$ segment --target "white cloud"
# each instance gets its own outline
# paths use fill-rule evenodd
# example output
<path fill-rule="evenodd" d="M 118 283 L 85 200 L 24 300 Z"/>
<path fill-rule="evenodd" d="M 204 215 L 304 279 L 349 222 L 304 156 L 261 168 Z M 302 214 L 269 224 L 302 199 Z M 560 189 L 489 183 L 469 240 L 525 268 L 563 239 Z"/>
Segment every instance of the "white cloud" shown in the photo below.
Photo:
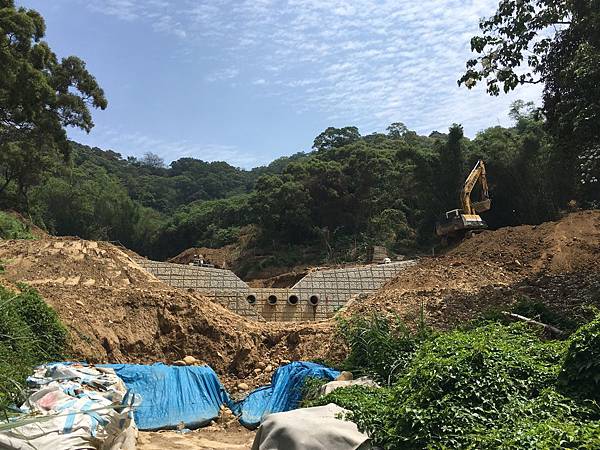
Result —
<path fill-rule="evenodd" d="M 226 80 L 230 80 L 237 77 L 240 73 L 239 69 L 231 67 L 231 68 L 222 69 L 211 73 L 205 77 L 206 81 L 211 82 Z"/>
<path fill-rule="evenodd" d="M 128 21 L 139 20 L 151 22 L 155 31 L 181 37 L 181 46 L 190 46 L 185 53 L 203 55 L 209 50 L 220 55 L 215 71 L 204 76 L 207 82 L 235 79 L 238 84 L 270 86 L 256 95 L 278 95 L 282 102 L 292 102 L 294 110 L 317 111 L 336 120 L 322 126 L 351 124 L 359 126 L 364 133 L 385 128 L 389 121 L 403 121 L 410 127 L 426 133 L 434 129 L 444 130 L 453 122 L 462 122 L 469 134 L 500 122 L 506 125 L 508 105 L 516 98 L 540 100 L 540 86 L 526 86 L 509 95 L 491 99 L 482 89 L 470 91 L 456 84 L 470 55 L 469 38 L 478 32 L 478 19 L 493 14 L 498 0 L 348 0 L 96 0 L 90 8 Z M 239 70 L 252 75 L 242 81 Z"/>

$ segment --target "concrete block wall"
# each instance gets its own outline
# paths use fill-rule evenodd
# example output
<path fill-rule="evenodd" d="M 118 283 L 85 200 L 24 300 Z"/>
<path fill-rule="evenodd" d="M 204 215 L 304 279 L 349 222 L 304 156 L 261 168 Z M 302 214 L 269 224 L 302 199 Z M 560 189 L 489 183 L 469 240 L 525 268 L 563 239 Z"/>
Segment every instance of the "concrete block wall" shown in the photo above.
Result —
<path fill-rule="evenodd" d="M 416 262 L 406 261 L 387 264 L 312 271 L 290 289 L 264 288 L 251 288 L 230 270 L 190 266 L 139 259 L 138 263 L 158 278 L 172 286 L 185 289 L 192 289 L 212 298 L 218 303 L 243 316 L 257 320 L 272 321 L 311 321 L 329 319 L 352 298 L 362 294 L 369 294 L 375 292 L 402 270 Z M 290 296 L 295 296 L 295 305 L 290 300 Z M 248 302 L 249 297 L 253 298 L 255 302 Z M 312 299 L 316 304 L 310 303 Z"/>
<path fill-rule="evenodd" d="M 230 270 L 195 266 L 153 261 L 145 259 L 139 259 L 135 261 L 158 278 L 172 286 L 181 288 L 203 290 L 245 290 L 249 289 L 248 285 Z"/>

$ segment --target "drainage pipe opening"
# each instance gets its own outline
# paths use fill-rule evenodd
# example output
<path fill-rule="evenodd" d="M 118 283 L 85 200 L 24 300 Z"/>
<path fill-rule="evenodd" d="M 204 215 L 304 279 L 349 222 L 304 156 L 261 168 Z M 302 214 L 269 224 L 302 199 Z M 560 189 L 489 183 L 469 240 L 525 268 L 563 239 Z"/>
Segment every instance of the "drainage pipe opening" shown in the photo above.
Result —
<path fill-rule="evenodd" d="M 317 306 L 320 300 L 320 299 L 319 295 L 315 294 L 314 294 L 309 297 L 309 301 L 310 305 L 315 306 Z"/>
<path fill-rule="evenodd" d="M 255 294 L 249 294 L 246 298 L 248 304 L 252 305 L 256 303 L 257 299 Z"/>
<path fill-rule="evenodd" d="M 288 303 L 293 306 L 297 305 L 299 301 L 299 297 L 297 295 L 293 294 L 291 294 L 288 298 Z"/>
<path fill-rule="evenodd" d="M 278 299 L 276 295 L 272 294 L 268 296 L 268 303 L 271 305 L 275 305 L 277 303 Z"/>

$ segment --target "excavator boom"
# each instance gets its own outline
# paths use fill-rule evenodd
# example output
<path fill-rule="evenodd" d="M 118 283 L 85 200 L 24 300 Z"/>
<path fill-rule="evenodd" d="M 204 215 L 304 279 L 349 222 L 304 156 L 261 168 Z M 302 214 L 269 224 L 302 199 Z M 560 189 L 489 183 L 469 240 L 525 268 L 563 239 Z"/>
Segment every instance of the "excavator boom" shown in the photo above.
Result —
<path fill-rule="evenodd" d="M 491 203 L 489 197 L 487 179 L 485 165 L 483 161 L 479 160 L 465 181 L 461 194 L 461 206 L 465 214 L 475 214 L 489 210 L 491 206 Z M 477 202 L 471 202 L 471 194 L 478 181 L 481 183 L 481 200 Z"/>

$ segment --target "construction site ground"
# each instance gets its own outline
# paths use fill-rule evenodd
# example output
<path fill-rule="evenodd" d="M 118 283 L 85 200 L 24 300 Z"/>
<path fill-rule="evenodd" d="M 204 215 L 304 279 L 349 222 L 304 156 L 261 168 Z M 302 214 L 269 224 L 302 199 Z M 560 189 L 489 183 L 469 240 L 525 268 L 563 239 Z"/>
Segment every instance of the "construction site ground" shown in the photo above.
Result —
<path fill-rule="evenodd" d="M 111 244 L 68 237 L 57 238 L 40 234 L 37 240 L 0 240 L 0 259 L 5 268 L 0 282 L 15 289 L 20 281 L 34 286 L 57 312 L 71 334 L 71 358 L 92 362 L 139 363 L 174 362 L 189 354 L 212 367 L 230 392 L 240 397 L 254 387 L 268 383 L 273 372 L 278 366 L 293 360 L 324 359 L 338 362 L 345 357 L 345 347 L 336 335 L 335 320 L 306 323 L 269 323 L 247 320 L 197 293 L 173 288 L 163 283 L 140 267 L 126 252 Z M 506 308 L 525 296 L 545 303 L 548 308 L 575 317 L 591 313 L 583 305 L 600 305 L 600 210 L 574 212 L 557 221 L 535 226 L 522 226 L 484 232 L 464 241 L 441 256 L 422 258 L 417 265 L 407 268 L 377 293 L 364 300 L 352 302 L 341 314 L 371 313 L 398 314 L 410 326 L 416 324 L 423 312 L 427 324 L 436 329 L 448 329 L 464 323 L 493 308 Z M 210 427 L 184 434 L 173 431 L 140 434 L 140 449 L 189 448 L 249 448 L 253 435 L 225 413 Z"/>

